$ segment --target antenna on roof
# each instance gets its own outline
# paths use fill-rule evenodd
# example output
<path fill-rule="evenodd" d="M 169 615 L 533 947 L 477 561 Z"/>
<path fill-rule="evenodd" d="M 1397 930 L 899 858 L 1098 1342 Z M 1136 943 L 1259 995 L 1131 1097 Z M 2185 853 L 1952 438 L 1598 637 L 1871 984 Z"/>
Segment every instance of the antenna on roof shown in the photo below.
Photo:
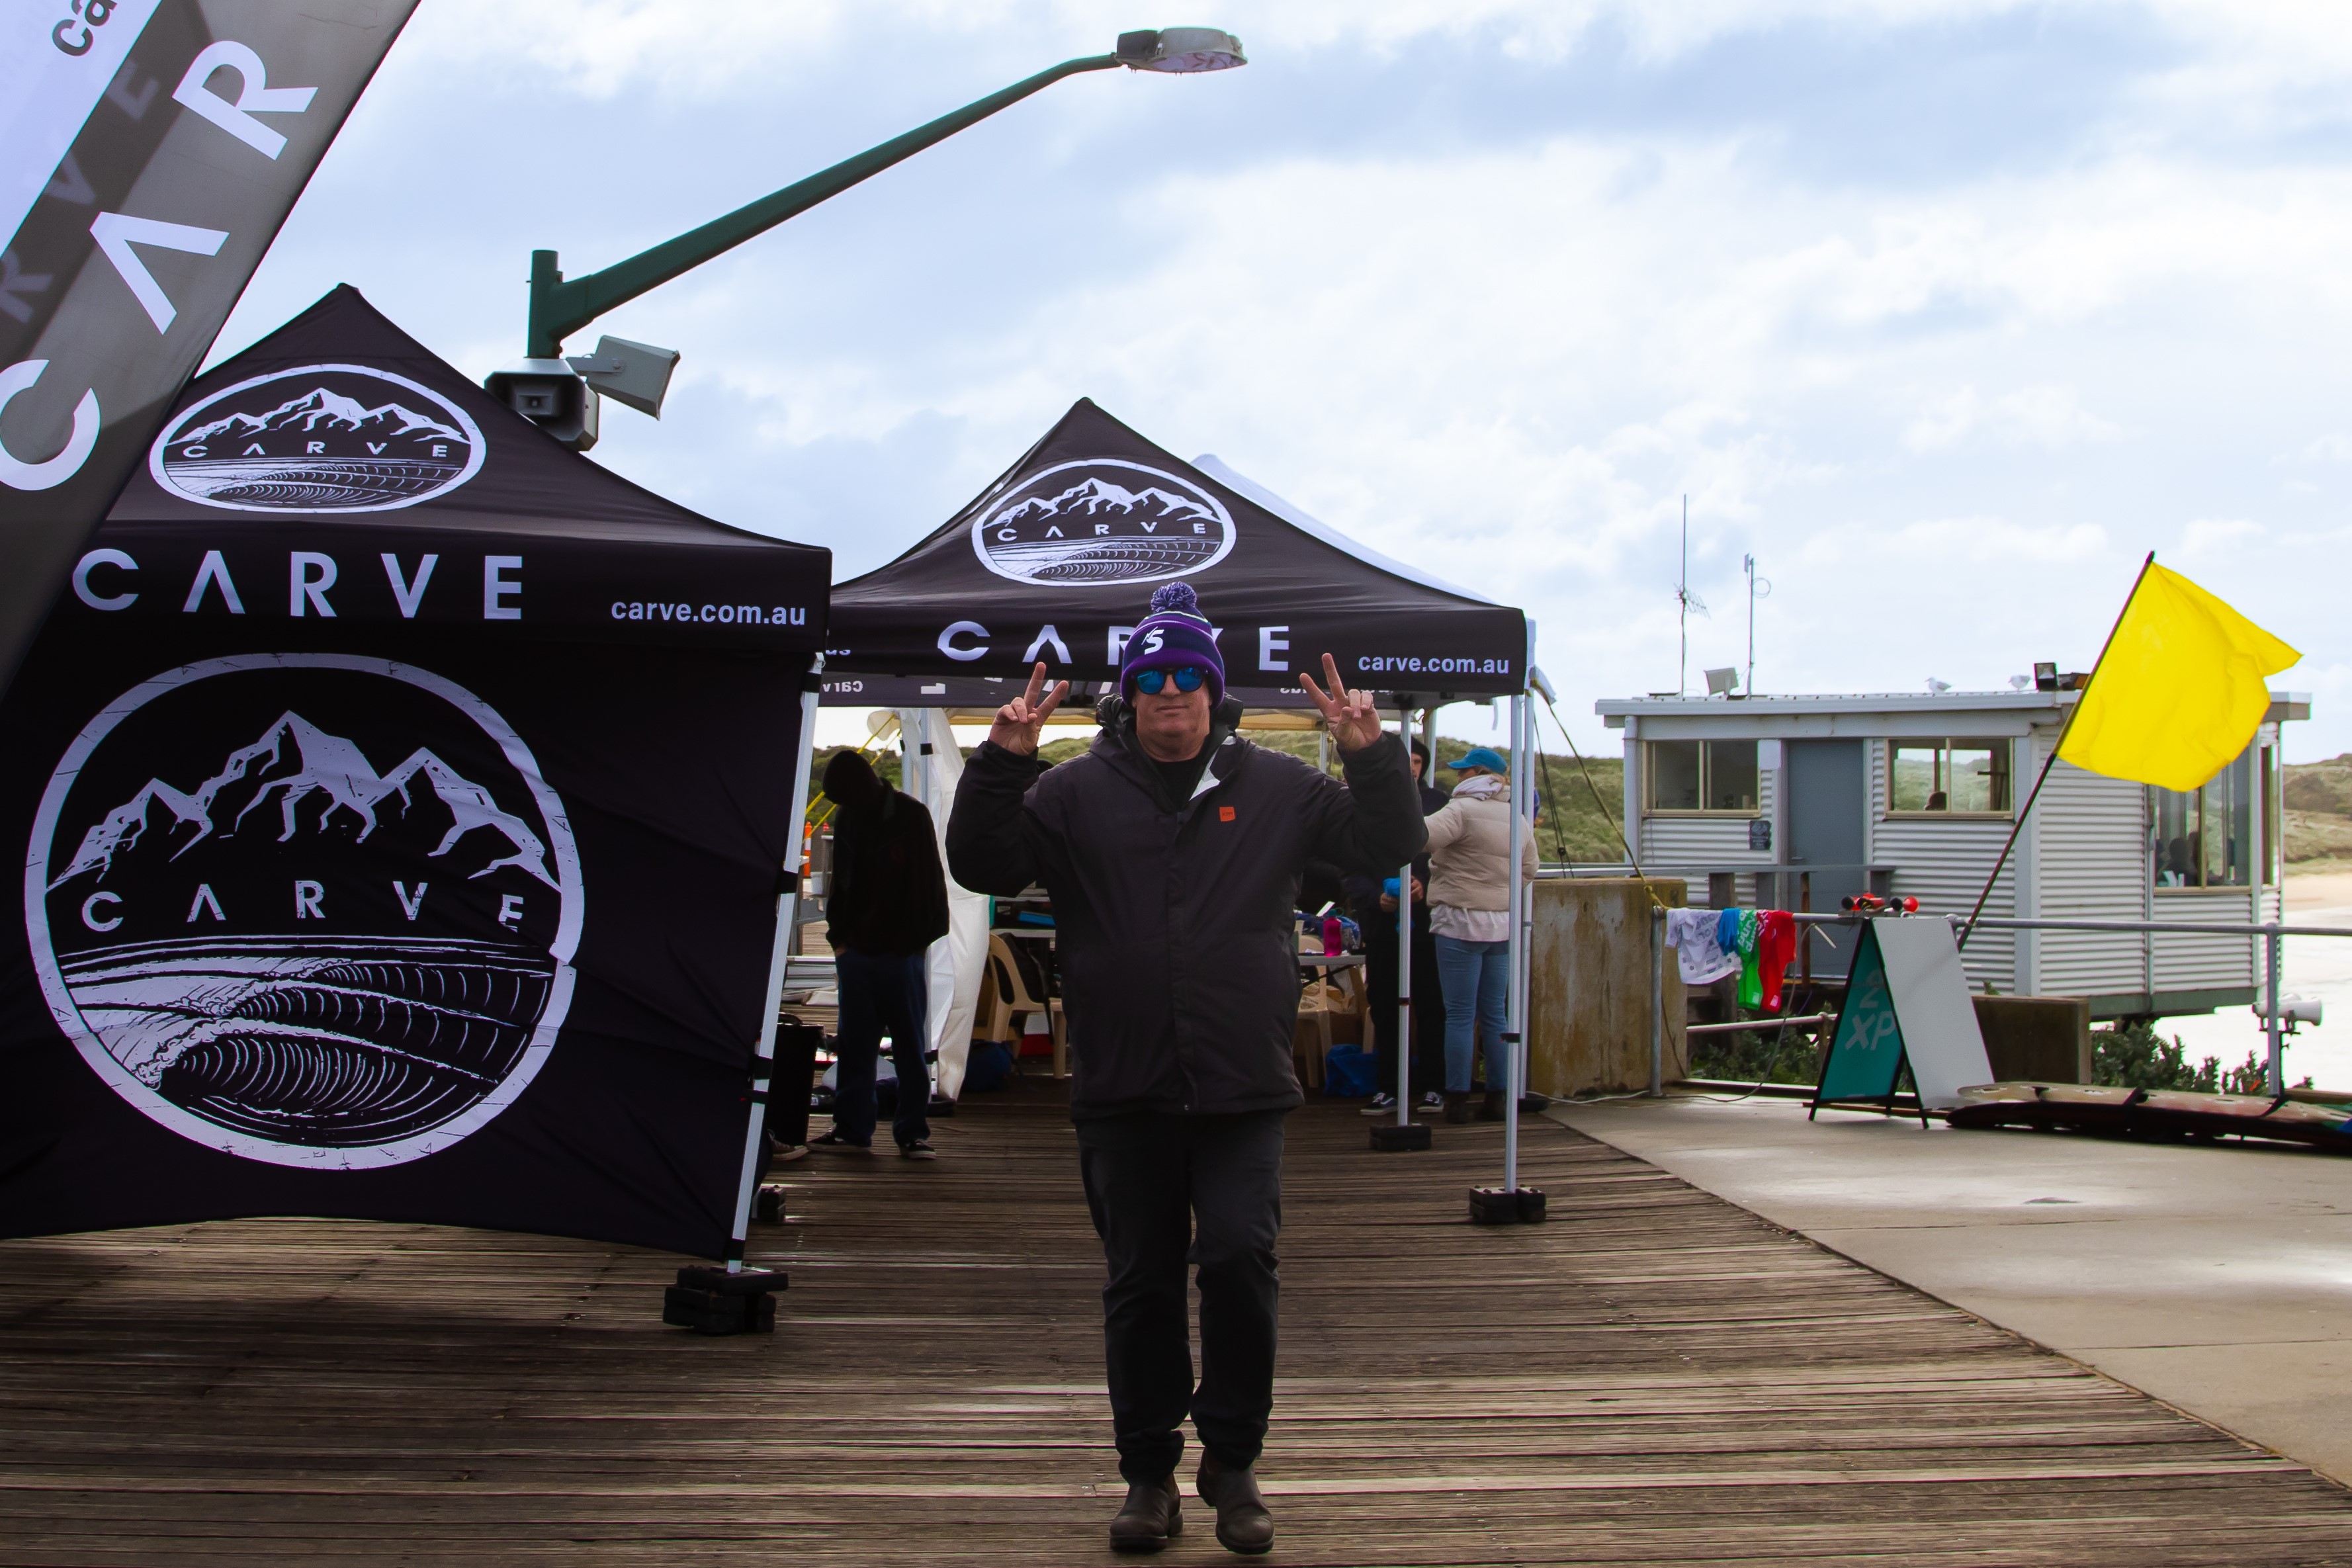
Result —
<path fill-rule="evenodd" d="M 1743 569 L 1748 580 L 1748 654 L 1746 688 L 1749 695 L 1754 695 L 1755 603 L 1759 596 L 1769 596 L 1771 586 L 1769 580 L 1759 578 L 1756 572 L 1756 558 L 1751 554 L 1743 555 Z"/>
<path fill-rule="evenodd" d="M 1687 582 L 1688 529 L 1688 499 L 1685 493 L 1682 498 L 1681 561 L 1677 587 L 1679 640 L 1677 696 L 1685 694 L 1686 689 L 1687 649 L 1687 617 L 1694 608 L 1703 616 L 1707 614 L 1705 603 L 1689 590 Z"/>

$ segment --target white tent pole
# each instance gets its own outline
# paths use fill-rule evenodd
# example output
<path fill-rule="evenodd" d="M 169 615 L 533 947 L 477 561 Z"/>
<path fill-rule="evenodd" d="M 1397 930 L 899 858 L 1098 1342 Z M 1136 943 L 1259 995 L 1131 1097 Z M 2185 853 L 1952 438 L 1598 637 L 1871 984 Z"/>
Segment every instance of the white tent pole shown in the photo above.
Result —
<path fill-rule="evenodd" d="M 927 762 L 920 754 L 927 737 L 927 725 L 923 716 L 925 710 L 901 708 L 898 712 L 901 757 L 901 792 L 919 800 L 927 799 L 929 782 Z"/>
<path fill-rule="evenodd" d="M 803 837 L 808 801 L 814 726 L 824 657 L 816 655 L 803 683 L 788 837 L 785 889 L 776 900 L 776 923 L 751 1081 L 751 1100 L 727 1266 L 728 1273 L 740 1273 L 760 1165 L 761 1144 L 771 1089 L 770 1067 L 772 1062 L 791 936 L 796 926 Z M 787 1089 L 806 1097 L 811 1087 L 804 1083 Z"/>
<path fill-rule="evenodd" d="M 1530 616 L 1525 622 L 1526 649 L 1523 661 L 1522 689 L 1517 699 L 1521 711 L 1520 724 L 1525 743 L 1524 794 L 1516 797 L 1529 837 L 1535 838 L 1541 741 L 1534 704 L 1538 694 L 1549 702 L 1553 699 L 1549 684 L 1533 661 L 1538 636 L 1537 622 Z M 1517 1008 L 1514 1024 L 1521 1094 L 1527 1092 L 1530 1074 L 1531 1043 L 1533 923 L 1534 886 L 1523 880 L 1519 900 L 1513 911 L 1516 943 L 1512 958 Z M 1537 858 L 1540 868 L 1540 838 L 1536 839 Z"/>
<path fill-rule="evenodd" d="M 1413 1046 L 1412 990 L 1412 864 L 1409 858 L 1400 870 L 1397 917 L 1399 951 L 1398 983 L 1399 1001 L 1396 1047 L 1397 1065 L 1396 1106 L 1398 1126 L 1410 1127 L 1412 1109 L 1410 1089 L 1410 1067 Z M 1400 698 L 1398 733 L 1408 751 L 1408 772 L 1412 717 L 1409 699 Z M 1420 803 L 1416 788 L 1415 806 Z"/>
<path fill-rule="evenodd" d="M 1528 729 L 1527 699 L 1523 692 L 1511 700 L 1511 802 L 1508 878 L 1511 945 L 1506 956 L 1510 973 L 1504 1046 L 1506 1090 L 1504 1191 L 1517 1191 L 1518 1108 L 1524 1084 L 1525 957 L 1528 934 L 1524 914 L 1527 891 L 1521 866 L 1528 826 L 1528 807 L 1532 794 L 1528 752 Z"/>
<path fill-rule="evenodd" d="M 902 708 L 897 710 L 901 757 L 900 792 L 928 805 L 929 801 L 930 768 L 928 709 Z M 931 1048 L 930 1017 L 919 1021 L 923 1050 Z M 930 1083 L 927 1077 L 923 1090 L 927 1106 L 930 1097 Z M 927 1008 L 934 1005 L 926 974 Z M 895 1076 L 895 1038 L 890 1058 Z M 899 1092 L 905 1092 L 907 1086 L 901 1083 Z"/>

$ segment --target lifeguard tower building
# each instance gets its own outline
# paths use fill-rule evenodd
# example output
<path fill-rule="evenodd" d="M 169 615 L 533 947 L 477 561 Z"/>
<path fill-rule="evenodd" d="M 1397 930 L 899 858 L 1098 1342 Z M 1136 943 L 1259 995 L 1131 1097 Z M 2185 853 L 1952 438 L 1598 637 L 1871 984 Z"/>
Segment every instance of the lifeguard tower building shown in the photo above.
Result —
<path fill-rule="evenodd" d="M 1687 879 L 1694 902 L 1835 911 L 1842 897 L 1861 890 L 1917 898 L 1923 911 L 1969 913 L 2078 693 L 2071 689 L 1912 695 L 1664 696 L 1599 701 L 1595 710 L 1624 736 L 1624 816 L 1644 871 Z M 2238 923 L 2279 917 L 2281 872 L 2280 735 L 2283 723 L 2309 717 L 2308 694 L 2278 692 L 2250 747 L 2200 792 L 2181 794 L 2116 780 L 2057 763 L 1985 907 L 1988 916 L 2211 921 Z M 2158 1016 L 2252 1004 L 2259 978 L 2257 942 L 2216 934 L 1985 931 L 1974 935 L 1964 953 L 1972 985 L 1989 993 L 2087 997 L 2094 1019 Z"/>

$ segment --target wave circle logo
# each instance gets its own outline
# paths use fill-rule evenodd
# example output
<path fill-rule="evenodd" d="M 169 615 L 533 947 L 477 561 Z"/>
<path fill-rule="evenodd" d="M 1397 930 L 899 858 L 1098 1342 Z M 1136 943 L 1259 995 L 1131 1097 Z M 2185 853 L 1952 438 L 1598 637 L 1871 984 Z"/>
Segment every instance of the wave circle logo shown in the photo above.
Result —
<path fill-rule="evenodd" d="M 1097 458 L 1062 463 L 1031 476 L 1010 489 L 973 524 L 972 543 L 982 563 L 997 575 L 1036 585 L 1077 587 L 1145 583 L 1187 575 L 1213 565 L 1230 552 L 1235 539 L 1234 524 L 1225 507 L 1203 488 L 1165 471 L 1118 459 Z"/>
<path fill-rule="evenodd" d="M 463 409 L 410 378 L 356 364 L 321 363 L 277 372 L 223 389 L 182 413 L 151 448 L 149 471 L 165 491 L 204 505 L 247 511 L 325 513 L 379 511 L 411 506 L 461 487 L 482 467 L 484 445 L 479 429 Z"/>
<path fill-rule="evenodd" d="M 33 963 L 52 1016 L 92 1069 L 131 1105 L 186 1139 L 254 1161 L 313 1169 L 369 1169 L 407 1163 L 457 1143 L 513 1103 L 546 1061 L 569 1007 L 583 915 L 581 865 L 565 812 L 520 737 L 487 702 L 443 677 L 388 659 L 330 654 L 238 655 L 184 666 L 139 685 L 100 711 L 65 750 L 43 795 L 26 862 L 25 914 Z"/>

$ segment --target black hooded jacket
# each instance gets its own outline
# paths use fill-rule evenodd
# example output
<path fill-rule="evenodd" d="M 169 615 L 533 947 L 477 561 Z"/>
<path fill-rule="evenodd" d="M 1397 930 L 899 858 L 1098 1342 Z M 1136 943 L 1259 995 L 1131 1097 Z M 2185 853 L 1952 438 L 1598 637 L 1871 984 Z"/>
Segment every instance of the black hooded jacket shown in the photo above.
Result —
<path fill-rule="evenodd" d="M 966 763 L 948 829 L 949 867 L 959 883 L 974 890 L 1010 896 L 1036 882 L 1054 897 L 1058 964 L 1075 1065 L 1071 1113 L 1077 1120 L 1141 1110 L 1216 1113 L 1292 1108 L 1304 1100 L 1290 1059 L 1300 990 L 1294 912 L 1303 868 L 1311 858 L 1366 874 L 1409 860 L 1426 838 L 1402 744 L 1390 734 L 1343 759 L 1346 787 L 1297 759 L 1256 747 L 1220 728 L 1210 734 L 1210 760 L 1190 801 L 1167 801 L 1159 773 L 1124 723 L 1102 731 L 1086 754 L 1053 768 L 987 742 Z"/>
<path fill-rule="evenodd" d="M 921 802 L 888 786 L 858 753 L 844 750 L 828 762 L 822 780 L 825 795 L 835 802 L 831 879 L 826 900 L 827 940 L 832 948 L 872 955 L 919 955 L 950 929 L 947 898 L 933 822 Z"/>

